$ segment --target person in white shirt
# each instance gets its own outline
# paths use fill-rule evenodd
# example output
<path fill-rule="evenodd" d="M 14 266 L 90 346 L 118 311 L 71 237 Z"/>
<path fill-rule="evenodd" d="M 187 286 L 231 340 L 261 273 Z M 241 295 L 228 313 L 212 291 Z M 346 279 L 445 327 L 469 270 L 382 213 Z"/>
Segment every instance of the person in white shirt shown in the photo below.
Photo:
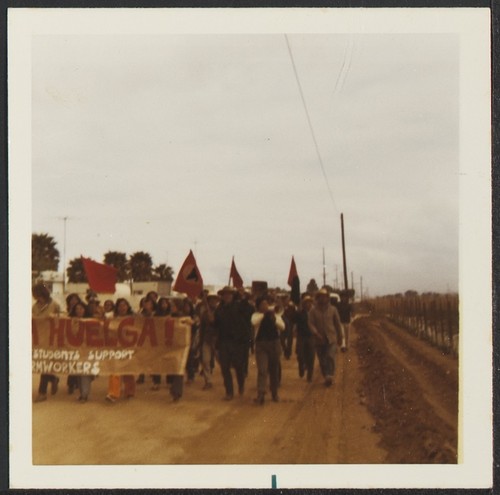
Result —
<path fill-rule="evenodd" d="M 278 402 L 279 398 L 278 393 L 281 349 L 280 334 L 285 328 L 284 320 L 269 305 L 265 297 L 257 298 L 256 305 L 256 311 L 252 316 L 251 321 L 254 331 L 255 353 L 258 372 L 257 381 L 258 394 L 255 402 L 260 405 L 264 404 L 268 378 L 269 376 L 270 388 L 273 401 Z"/>

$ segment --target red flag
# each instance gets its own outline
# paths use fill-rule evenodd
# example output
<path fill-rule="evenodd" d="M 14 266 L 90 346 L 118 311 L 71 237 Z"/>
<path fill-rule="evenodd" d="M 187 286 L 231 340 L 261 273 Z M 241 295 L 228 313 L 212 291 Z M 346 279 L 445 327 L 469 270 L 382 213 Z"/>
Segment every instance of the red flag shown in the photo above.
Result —
<path fill-rule="evenodd" d="M 295 262 L 293 255 L 292 258 L 289 275 L 288 278 L 288 285 L 292 287 L 293 285 L 293 281 L 295 277 L 298 277 L 298 274 Z"/>
<path fill-rule="evenodd" d="M 81 257 L 90 288 L 97 293 L 115 293 L 116 289 L 117 274 L 117 270 L 115 267 L 108 265 L 99 263 L 87 258 Z"/>
<path fill-rule="evenodd" d="M 292 258 L 289 275 L 288 279 L 288 283 L 291 287 L 291 298 L 293 302 L 298 306 L 300 302 L 300 281 L 298 275 L 297 269 L 295 263 L 293 255 Z"/>
<path fill-rule="evenodd" d="M 174 291 L 186 293 L 191 299 L 194 299 L 201 294 L 203 287 L 203 280 L 200 272 L 197 266 L 195 258 L 191 250 L 190 251 L 181 268 L 173 287 Z"/>
<path fill-rule="evenodd" d="M 230 271 L 230 277 L 233 281 L 233 286 L 238 289 L 243 287 L 243 281 L 235 265 L 234 259 L 233 255 Z"/>

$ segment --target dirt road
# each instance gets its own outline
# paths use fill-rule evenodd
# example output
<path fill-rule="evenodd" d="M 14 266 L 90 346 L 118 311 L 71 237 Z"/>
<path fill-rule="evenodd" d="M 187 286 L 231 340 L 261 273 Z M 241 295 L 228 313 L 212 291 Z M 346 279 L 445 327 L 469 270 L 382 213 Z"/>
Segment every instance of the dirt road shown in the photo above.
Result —
<path fill-rule="evenodd" d="M 303 464 L 413 462 L 456 462 L 456 403 L 449 397 L 442 401 L 431 382 L 437 382 L 427 374 L 428 363 L 421 361 L 416 350 L 428 345 L 413 339 L 381 319 L 358 319 L 352 327 L 350 352 L 337 354 L 336 383 L 330 388 L 324 387 L 317 362 L 313 382 L 309 384 L 298 376 L 295 355 L 288 361 L 284 360 L 279 403 L 268 402 L 262 407 L 252 403 L 256 393 L 256 367 L 252 357 L 245 395 L 228 402 L 221 400 L 224 395 L 220 370 L 216 368 L 213 390 L 202 391 L 203 380 L 198 376 L 192 385 L 186 385 L 183 398 L 179 402 L 173 403 L 163 383 L 161 391 L 151 391 L 149 381 L 137 386 L 137 397 L 112 404 L 104 402 L 108 378 L 102 376 L 93 382 L 91 400 L 84 404 L 77 402 L 75 395 L 67 395 L 65 385 L 45 402 L 33 404 L 33 463 L 42 465 L 120 464 Z M 429 419 L 440 418 L 433 427 L 447 431 L 442 439 L 423 435 L 429 428 Z M 378 389 L 381 382 L 373 379 L 376 367 L 392 378 L 384 381 L 383 394 Z M 451 358 L 440 356 L 443 360 L 432 373 L 437 374 L 447 362 L 451 363 L 449 376 L 456 372 Z M 391 423 L 387 409 L 406 420 Z M 426 356 L 431 359 L 440 353 L 429 347 Z M 34 395 L 39 376 L 33 376 Z M 378 400 L 385 395 L 385 405 Z M 420 401 L 423 407 L 414 409 Z M 401 378 L 414 377 L 408 382 Z"/>
<path fill-rule="evenodd" d="M 381 444 L 388 452 L 386 462 L 399 463 L 457 463 L 458 383 L 458 360 L 416 338 L 384 318 L 367 318 L 358 320 L 356 326 L 358 337 L 356 345 L 364 378 L 359 391 L 376 421 L 375 430 L 383 435 Z"/>

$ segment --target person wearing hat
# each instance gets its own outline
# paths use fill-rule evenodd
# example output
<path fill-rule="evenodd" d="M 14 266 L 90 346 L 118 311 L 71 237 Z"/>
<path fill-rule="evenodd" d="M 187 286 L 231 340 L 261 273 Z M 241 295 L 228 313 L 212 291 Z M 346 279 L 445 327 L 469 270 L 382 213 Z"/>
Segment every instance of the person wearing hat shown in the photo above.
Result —
<path fill-rule="evenodd" d="M 219 296 L 215 293 L 208 293 L 203 292 L 203 296 L 202 305 L 200 311 L 200 332 L 201 350 L 202 372 L 205 382 L 202 390 L 208 390 L 213 387 L 212 380 L 212 372 L 215 355 L 215 341 L 216 337 L 215 318 L 215 311 L 219 303 Z"/>
<path fill-rule="evenodd" d="M 337 345 L 340 345 L 342 340 L 342 326 L 338 311 L 330 302 L 330 297 L 327 289 L 321 289 L 316 293 L 315 300 L 315 304 L 308 314 L 309 327 L 316 339 L 316 351 L 320 365 L 321 371 L 325 380 L 325 386 L 330 387 L 333 382 L 333 377 L 335 369 L 335 356 Z"/>
<path fill-rule="evenodd" d="M 314 336 L 309 326 L 309 319 L 308 315 L 313 305 L 313 300 L 311 296 L 305 295 L 301 301 L 300 308 L 296 315 L 296 329 L 297 333 L 296 352 L 299 369 L 299 375 L 302 379 L 306 373 L 307 382 L 311 383 L 313 374 L 315 357 L 315 341 Z"/>
<path fill-rule="evenodd" d="M 262 406 L 264 403 L 268 376 L 273 401 L 279 402 L 278 391 L 280 372 L 280 358 L 282 350 L 280 338 L 280 332 L 284 331 L 285 325 L 280 315 L 273 309 L 271 309 L 265 297 L 259 297 L 256 301 L 256 311 L 252 316 L 251 321 L 254 328 L 255 336 L 255 353 L 258 371 L 257 382 L 258 397 L 254 401 Z"/>
<path fill-rule="evenodd" d="M 232 400 L 234 396 L 233 380 L 231 368 L 235 369 L 239 392 L 240 396 L 244 393 L 245 373 L 245 358 L 250 341 L 249 328 L 247 323 L 249 308 L 252 308 L 247 301 L 241 300 L 235 300 L 235 289 L 227 286 L 217 293 L 222 299 L 215 312 L 214 322 L 216 331 L 216 347 L 218 354 L 220 367 L 223 377 L 226 394 L 224 400 Z"/>

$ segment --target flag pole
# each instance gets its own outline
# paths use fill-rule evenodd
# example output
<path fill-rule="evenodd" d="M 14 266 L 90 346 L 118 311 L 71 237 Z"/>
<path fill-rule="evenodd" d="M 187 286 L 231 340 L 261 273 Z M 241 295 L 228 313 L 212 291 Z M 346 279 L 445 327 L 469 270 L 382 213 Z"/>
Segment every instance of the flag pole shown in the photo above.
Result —
<path fill-rule="evenodd" d="M 231 284 L 230 285 L 231 279 L 231 271 L 234 261 L 234 255 L 232 258 L 232 262 L 231 266 L 228 280 L 228 284 L 226 285 L 230 286 Z"/>

